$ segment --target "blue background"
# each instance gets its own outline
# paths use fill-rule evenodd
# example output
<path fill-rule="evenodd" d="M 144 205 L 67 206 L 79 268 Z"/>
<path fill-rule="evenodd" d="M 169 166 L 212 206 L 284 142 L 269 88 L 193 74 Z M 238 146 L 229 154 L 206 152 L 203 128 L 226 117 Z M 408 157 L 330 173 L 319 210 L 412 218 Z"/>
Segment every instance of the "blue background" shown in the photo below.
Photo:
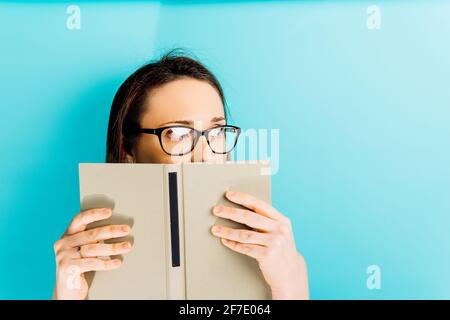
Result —
<path fill-rule="evenodd" d="M 234 123 L 245 128 L 280 128 L 280 170 L 273 178 L 273 197 L 275 206 L 292 219 L 298 247 L 308 261 L 312 299 L 358 298 L 363 299 L 450 298 L 450 232 L 450 89 L 450 2 L 430 1 L 186 1 L 136 2 L 82 1 L 53 3 L 28 1 L 0 3 L 0 151 L 0 299 L 46 299 L 51 297 L 55 274 L 53 246 L 79 208 L 77 163 L 82 162 L 100 162 L 104 160 L 106 130 L 110 105 L 117 87 L 136 67 L 174 47 L 183 47 L 192 51 L 217 74 L 225 89 Z M 366 288 L 366 268 L 373 263 L 381 268 L 381 291 Z M 68 30 L 66 8 L 70 3 L 81 7 L 81 30 Z M 368 30 L 366 9 L 371 4 L 380 5 L 382 30 Z"/>

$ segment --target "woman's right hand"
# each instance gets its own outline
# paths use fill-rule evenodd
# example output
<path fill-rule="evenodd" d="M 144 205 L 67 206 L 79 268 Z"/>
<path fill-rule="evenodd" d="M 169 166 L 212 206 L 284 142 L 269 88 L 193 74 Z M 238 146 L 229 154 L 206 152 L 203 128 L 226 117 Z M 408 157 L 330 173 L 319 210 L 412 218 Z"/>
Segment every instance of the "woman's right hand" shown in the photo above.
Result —
<path fill-rule="evenodd" d="M 127 253 L 131 250 L 131 242 L 125 242 L 111 244 L 100 243 L 100 241 L 127 236 L 131 228 L 127 225 L 111 225 L 85 230 L 88 224 L 110 218 L 112 214 L 111 209 L 105 208 L 100 208 L 83 211 L 76 215 L 61 238 L 55 242 L 54 247 L 56 259 L 56 283 L 53 299 L 70 299 L 77 300 L 86 298 L 88 291 L 88 285 L 84 275 L 84 272 L 113 270 L 119 268 L 123 262 L 119 259 L 99 259 L 102 257 Z"/>

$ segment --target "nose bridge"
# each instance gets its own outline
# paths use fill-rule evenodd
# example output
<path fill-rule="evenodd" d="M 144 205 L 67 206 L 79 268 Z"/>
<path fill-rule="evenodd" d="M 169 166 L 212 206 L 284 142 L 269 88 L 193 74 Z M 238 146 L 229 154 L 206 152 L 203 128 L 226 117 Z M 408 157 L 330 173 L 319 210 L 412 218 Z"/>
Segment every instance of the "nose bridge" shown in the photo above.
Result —
<path fill-rule="evenodd" d="M 204 131 L 200 131 L 200 135 L 199 139 L 202 140 L 204 141 L 202 142 L 207 142 L 207 132 L 206 130 Z"/>
<path fill-rule="evenodd" d="M 209 160 L 211 156 L 212 151 L 210 149 L 207 141 L 206 136 L 203 132 L 200 136 L 194 149 L 192 153 L 193 158 L 191 162 L 204 162 Z"/>

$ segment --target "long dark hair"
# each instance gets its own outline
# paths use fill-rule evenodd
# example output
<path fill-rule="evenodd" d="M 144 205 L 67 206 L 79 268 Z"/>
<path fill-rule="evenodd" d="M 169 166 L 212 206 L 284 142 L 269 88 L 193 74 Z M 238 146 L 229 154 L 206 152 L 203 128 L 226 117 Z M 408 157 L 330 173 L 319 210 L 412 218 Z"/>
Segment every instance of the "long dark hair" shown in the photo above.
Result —
<path fill-rule="evenodd" d="M 224 107 L 225 118 L 229 117 L 224 94 L 221 85 L 213 74 L 201 63 L 197 60 L 189 56 L 183 50 L 175 49 L 164 55 L 159 59 L 142 66 L 126 79 L 116 93 L 111 107 L 107 135 L 106 158 L 106 162 L 111 163 L 116 163 L 127 162 L 127 154 L 132 155 L 137 138 L 136 127 L 138 127 L 144 112 L 144 104 L 150 91 L 169 82 L 185 77 L 206 81 L 216 89 L 223 103 Z"/>

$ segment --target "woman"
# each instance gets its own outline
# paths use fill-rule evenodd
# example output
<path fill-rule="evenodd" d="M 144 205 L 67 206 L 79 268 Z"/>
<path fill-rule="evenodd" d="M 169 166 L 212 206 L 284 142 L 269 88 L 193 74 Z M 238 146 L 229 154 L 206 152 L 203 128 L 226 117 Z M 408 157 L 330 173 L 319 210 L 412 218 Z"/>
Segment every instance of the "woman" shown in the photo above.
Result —
<path fill-rule="evenodd" d="M 106 161 L 113 163 L 167 163 L 200 161 L 211 162 L 225 159 L 231 148 L 225 148 L 219 142 L 221 137 L 237 140 L 239 128 L 227 125 L 226 103 L 221 86 L 213 74 L 197 61 L 172 51 L 157 61 L 141 67 L 123 83 L 116 94 L 111 107 L 107 137 L 107 150 Z M 289 219 L 267 203 L 250 195 L 234 190 L 225 194 L 229 200 L 246 208 L 247 210 L 221 206 L 212 208 L 214 215 L 250 226 L 251 230 L 230 229 L 223 226 L 213 226 L 211 232 L 229 249 L 256 259 L 266 282 L 270 286 L 273 299 L 309 299 L 306 265 L 302 255 L 297 252 Z M 54 299 L 86 299 L 88 292 L 88 286 L 83 273 L 91 271 L 103 272 L 121 267 L 121 260 L 115 259 L 105 260 L 98 257 L 127 254 L 132 248 L 130 243 L 105 244 L 101 241 L 127 236 L 131 229 L 126 225 L 113 225 L 86 230 L 87 224 L 109 218 L 112 213 L 110 209 L 102 208 L 80 212 L 75 216 L 62 237 L 54 245 L 57 266 Z M 234 147 L 235 143 L 225 144 Z"/>

